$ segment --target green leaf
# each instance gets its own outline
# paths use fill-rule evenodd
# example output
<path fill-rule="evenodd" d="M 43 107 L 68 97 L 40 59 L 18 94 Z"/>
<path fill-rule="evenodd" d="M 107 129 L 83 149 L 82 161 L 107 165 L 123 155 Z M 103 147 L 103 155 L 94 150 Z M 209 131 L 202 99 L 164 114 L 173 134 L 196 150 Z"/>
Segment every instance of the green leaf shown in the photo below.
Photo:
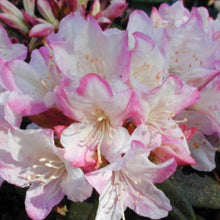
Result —
<path fill-rule="evenodd" d="M 207 220 L 205 218 L 199 215 L 196 215 L 196 220 Z"/>
<path fill-rule="evenodd" d="M 220 209 L 220 184 L 209 176 L 201 177 L 196 174 L 184 175 L 181 170 L 178 170 L 170 179 L 173 185 L 179 192 L 183 194 L 185 198 L 189 201 L 192 206 L 200 208 Z"/>
<path fill-rule="evenodd" d="M 159 184 L 157 184 L 157 187 L 163 191 L 169 199 L 171 203 L 172 207 L 172 211 L 171 211 L 166 219 L 173 220 L 177 220 L 175 219 L 182 220 L 196 220 L 195 214 L 191 205 L 185 198 L 176 188 L 169 179 L 164 182 Z"/>
<path fill-rule="evenodd" d="M 98 202 L 91 203 L 89 202 L 74 202 L 76 203 L 71 203 L 71 205 L 70 205 L 67 217 L 68 220 L 95 220 L 96 213 L 98 205 Z"/>

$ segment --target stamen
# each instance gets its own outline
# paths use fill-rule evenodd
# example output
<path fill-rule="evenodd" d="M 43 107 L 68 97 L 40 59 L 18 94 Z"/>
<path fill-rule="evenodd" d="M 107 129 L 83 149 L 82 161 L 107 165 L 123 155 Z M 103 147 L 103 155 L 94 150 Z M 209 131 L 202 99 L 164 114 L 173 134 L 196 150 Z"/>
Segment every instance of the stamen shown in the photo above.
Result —
<path fill-rule="evenodd" d="M 184 120 L 175 120 L 176 123 L 185 123 L 189 120 L 186 118 L 182 119 Z"/>
<path fill-rule="evenodd" d="M 65 172 L 65 166 L 63 162 L 57 158 L 57 160 L 50 160 L 46 158 L 41 158 L 39 159 L 38 159 L 37 163 L 33 164 L 31 168 L 28 168 L 26 169 L 34 173 L 31 174 L 26 176 L 27 180 L 32 181 L 30 182 L 35 182 L 37 181 L 42 183 L 43 184 L 47 183 L 52 180 L 61 177 Z"/>

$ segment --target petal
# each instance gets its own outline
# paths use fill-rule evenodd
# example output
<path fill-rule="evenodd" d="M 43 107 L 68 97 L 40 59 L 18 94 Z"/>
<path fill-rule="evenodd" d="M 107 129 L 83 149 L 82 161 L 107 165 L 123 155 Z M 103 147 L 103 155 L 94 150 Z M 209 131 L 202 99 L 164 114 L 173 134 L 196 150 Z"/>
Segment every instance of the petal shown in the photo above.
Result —
<path fill-rule="evenodd" d="M 165 161 L 171 158 L 175 158 L 176 161 L 179 166 L 184 165 L 194 165 L 195 161 L 190 154 L 190 153 L 187 141 L 183 133 L 179 127 L 175 128 L 177 129 L 167 130 L 163 136 L 162 145 L 155 150 L 154 152 L 160 161 Z"/>
<path fill-rule="evenodd" d="M 136 194 L 134 192 L 130 192 L 128 197 L 125 203 L 129 208 L 133 210 L 139 215 L 147 217 L 154 219 L 157 219 L 165 217 L 169 214 L 168 213 L 172 208 L 168 199 L 163 192 L 155 187 L 152 183 L 147 180 L 137 185 L 133 184 L 133 188 L 137 190 L 138 191 L 135 191 L 140 193 Z"/>
<path fill-rule="evenodd" d="M 162 80 L 165 75 L 165 61 L 164 57 L 155 44 L 152 39 L 145 35 L 141 33 L 134 33 L 133 35 L 136 41 L 135 47 L 131 52 L 130 76 L 130 83 L 133 89 L 134 88 L 141 88 L 141 85 L 145 91 L 147 89 L 152 89 L 158 86 L 162 83 Z M 148 88 L 144 88 L 143 85 L 147 87 Z"/>
<path fill-rule="evenodd" d="M 219 118 L 220 104 L 219 98 L 220 90 L 220 78 L 218 78 L 220 77 L 216 78 L 201 91 L 201 97 L 198 103 L 197 103 L 191 107 L 192 110 L 200 112 L 206 116 L 211 122 L 212 126 L 212 130 L 219 132 L 220 126 L 220 116 Z"/>
<path fill-rule="evenodd" d="M 99 204 L 97 212 L 96 217 L 97 220 L 108 219 L 116 220 L 120 220 L 126 207 L 123 207 L 122 200 L 121 202 L 118 198 L 118 193 L 116 187 L 109 181 L 102 192 L 99 198 Z"/>
<path fill-rule="evenodd" d="M 92 187 L 85 179 L 83 171 L 79 168 L 75 168 L 70 164 L 66 163 L 67 174 L 62 181 L 61 186 L 63 190 L 69 199 L 75 202 L 81 201 L 79 202 L 81 202 L 91 196 L 92 191 Z"/>
<path fill-rule="evenodd" d="M 16 161 L 22 161 L 26 163 L 33 164 L 33 161 L 40 158 L 44 158 L 48 156 L 49 155 L 54 155 L 55 153 L 55 147 L 54 142 L 53 131 L 48 129 L 42 130 L 43 129 L 35 130 L 36 129 L 32 130 L 31 129 L 27 130 L 16 129 L 11 128 L 9 131 L 8 135 L 9 141 L 9 149 L 12 156 Z"/>
<path fill-rule="evenodd" d="M 33 184 L 27 191 L 25 201 L 25 206 L 27 213 L 29 217 L 36 220 L 40 220 L 45 219 L 55 205 L 57 205 L 63 198 L 65 194 L 60 186 L 60 182 L 55 180 L 45 185 L 37 184 Z"/>
<path fill-rule="evenodd" d="M 61 136 L 61 144 L 63 145 L 65 149 L 64 158 L 69 161 L 74 162 L 75 166 L 77 163 L 79 167 L 80 166 L 87 162 L 88 162 L 87 159 L 86 154 L 90 155 L 90 152 L 95 154 L 95 147 L 97 146 L 93 146 L 91 141 L 87 140 L 91 133 L 93 133 L 94 128 L 93 125 L 86 125 L 79 123 L 74 123 L 64 130 Z"/>
<path fill-rule="evenodd" d="M 130 14 L 127 28 L 127 29 L 129 32 L 130 33 L 140 32 L 148 36 L 155 41 L 159 48 L 163 47 L 160 45 L 163 43 L 162 38 L 163 33 L 163 29 L 159 28 L 154 28 L 151 20 L 145 12 L 140 10 L 135 10 Z M 129 43 L 131 48 L 135 47 L 134 46 L 134 39 L 131 34 L 129 37 Z"/>
<path fill-rule="evenodd" d="M 96 74 L 87 74 L 87 75 L 81 78 L 80 81 L 79 86 L 76 91 L 77 91 L 78 94 L 89 100 L 89 99 L 93 100 L 97 100 L 97 101 L 109 98 L 109 97 L 113 96 L 113 93 L 111 88 L 107 81 L 106 82 L 103 78 Z"/>
<path fill-rule="evenodd" d="M 195 169 L 201 171 L 209 172 L 213 170 L 216 166 L 215 161 L 215 150 L 212 145 L 205 137 L 202 132 L 198 131 L 197 130 L 190 141 L 189 140 L 189 145 L 191 153 L 196 162 L 196 164 L 192 166 Z"/>
<path fill-rule="evenodd" d="M 160 134 L 153 131 L 147 125 L 143 124 L 141 124 L 136 128 L 132 134 L 132 135 L 131 139 L 134 140 L 142 142 L 146 148 L 150 150 L 154 150 L 156 148 L 161 145 L 162 141 L 161 136 Z"/>
<path fill-rule="evenodd" d="M 6 60 L 10 60 L 19 59 L 24 60 L 26 57 L 27 52 L 27 48 L 22 44 L 18 43 L 12 44 L 11 41 L 10 41 L 6 31 L 3 27 L 4 26 L 0 25 L 0 37 L 1 35 L 0 42 L 1 46 L 0 51 L 0 56 L 4 58 Z"/>
<path fill-rule="evenodd" d="M 163 181 L 170 177 L 175 171 L 176 169 L 176 164 L 174 160 L 172 159 L 163 163 L 159 164 L 155 164 L 151 162 L 148 158 L 150 149 L 148 149 L 139 141 L 132 141 L 131 145 L 131 149 L 124 157 L 125 162 L 126 160 L 126 164 L 124 169 L 128 172 L 128 176 L 132 177 L 132 179 L 136 180 L 143 182 L 145 177 L 146 178 L 150 181 L 154 183 L 158 183 Z M 142 179 L 143 176 L 143 181 Z"/>
<path fill-rule="evenodd" d="M 108 137 L 105 137 L 106 140 L 102 146 L 101 151 L 102 155 L 110 162 L 116 161 L 116 160 L 121 158 L 121 154 L 122 155 L 127 152 L 130 147 L 129 145 L 129 141 L 130 137 L 126 129 L 122 127 L 120 127 L 116 129 L 112 128 L 109 135 L 111 136 L 105 135 Z"/>

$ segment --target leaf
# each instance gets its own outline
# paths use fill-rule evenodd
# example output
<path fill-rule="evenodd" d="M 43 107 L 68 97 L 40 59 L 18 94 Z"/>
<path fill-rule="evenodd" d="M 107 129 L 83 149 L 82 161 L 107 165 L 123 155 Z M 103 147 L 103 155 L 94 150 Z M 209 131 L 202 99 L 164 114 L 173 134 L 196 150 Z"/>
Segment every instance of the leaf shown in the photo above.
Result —
<path fill-rule="evenodd" d="M 89 202 L 74 202 L 76 203 L 71 203 L 67 217 L 68 220 L 95 220 L 96 213 L 98 205 L 98 202 L 91 203 Z"/>
<path fill-rule="evenodd" d="M 220 184 L 209 176 L 201 177 L 196 174 L 184 175 L 181 170 L 178 170 L 170 179 L 170 180 L 175 188 L 176 189 L 181 193 L 183 194 L 185 198 L 189 201 L 192 206 L 200 208 L 220 209 Z"/>
<path fill-rule="evenodd" d="M 206 220 L 206 219 L 199 215 L 196 215 L 196 220 Z"/>
<path fill-rule="evenodd" d="M 172 211 L 171 211 L 166 219 L 173 220 L 177 220 L 175 219 L 182 220 L 196 220 L 195 214 L 191 205 L 186 199 L 176 188 L 169 179 L 164 182 L 159 184 L 156 184 L 158 188 L 162 190 L 166 195 L 169 199 L 171 203 L 172 207 Z"/>

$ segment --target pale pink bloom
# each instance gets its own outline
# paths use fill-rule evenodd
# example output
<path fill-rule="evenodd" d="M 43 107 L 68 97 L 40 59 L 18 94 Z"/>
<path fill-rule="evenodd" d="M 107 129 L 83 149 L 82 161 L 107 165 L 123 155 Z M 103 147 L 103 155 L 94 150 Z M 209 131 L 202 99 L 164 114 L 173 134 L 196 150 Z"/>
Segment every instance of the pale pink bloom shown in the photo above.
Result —
<path fill-rule="evenodd" d="M 49 51 L 46 47 L 43 47 L 38 50 L 33 51 L 30 63 L 27 63 L 23 61 L 17 60 L 5 63 L 6 62 L 1 62 L 1 80 L 4 87 L 5 88 L 10 91 L 16 91 L 10 95 L 9 105 L 14 111 L 23 115 L 30 115 L 37 114 L 44 111 L 48 110 L 54 103 L 54 95 L 53 91 L 56 86 L 60 84 L 60 74 Z"/>
<path fill-rule="evenodd" d="M 54 144 L 53 130 L 29 130 L 9 129 L 9 133 L 1 131 L 1 139 L 7 139 L 0 148 L 1 154 L 1 163 L 0 175 L 7 181 L 12 184 L 22 187 L 30 186 L 26 193 L 25 204 L 26 210 L 30 218 L 38 220 L 44 219 L 49 214 L 53 207 L 59 203 L 63 198 L 65 193 L 71 201 L 82 201 L 91 196 L 92 188 L 86 181 L 83 173 L 80 168 L 75 168 L 69 163 L 62 158 L 63 150 L 62 148 L 57 148 Z"/>
<path fill-rule="evenodd" d="M 12 44 L 10 40 L 6 31 L 2 25 L 0 25 L 0 59 L 2 59 L 2 58 L 7 61 L 17 59 L 24 60 L 26 57 L 27 52 L 27 48 L 22 44 L 18 43 Z"/>
<path fill-rule="evenodd" d="M 197 102 L 200 96 L 196 88 L 183 83 L 181 80 L 174 76 L 170 75 L 166 79 L 161 86 L 157 87 L 149 92 L 144 98 L 143 102 L 145 102 L 143 106 L 147 104 L 148 109 L 145 113 L 145 123 L 154 131 L 162 135 L 162 143 L 155 152 L 162 161 L 174 157 L 179 165 L 187 164 L 194 164 L 194 161 L 190 155 L 188 144 L 183 132 L 178 126 L 178 122 L 186 122 L 186 119 L 182 118 L 184 119 L 177 121 L 173 118 L 186 108 Z"/>
<path fill-rule="evenodd" d="M 58 66 L 62 71 L 62 73 L 72 79 L 77 79 L 89 73 L 95 73 L 101 76 L 110 82 L 115 81 L 121 81 L 121 76 L 126 69 L 129 61 L 128 40 L 127 32 L 115 29 L 110 29 L 106 31 L 102 31 L 96 20 L 89 16 L 86 20 L 80 15 L 75 13 L 67 16 L 60 22 L 59 30 L 58 33 L 48 36 L 48 43 L 54 52 L 55 59 Z"/>
<path fill-rule="evenodd" d="M 131 149 L 119 160 L 99 170 L 86 174 L 86 178 L 91 185 L 95 188 L 100 195 L 99 200 L 99 205 L 96 217 L 97 220 L 106 219 L 112 219 L 114 220 L 125 219 L 124 214 L 124 210 L 128 207 L 133 210 L 139 215 L 152 218 L 161 218 L 166 216 L 171 209 L 170 204 L 164 193 L 155 187 L 153 183 L 157 183 L 162 182 L 175 172 L 176 164 L 174 160 L 172 159 L 164 163 L 157 165 L 149 161 L 148 157 L 150 152 L 140 141 L 133 141 L 131 144 Z"/>
<path fill-rule="evenodd" d="M 211 40 L 209 38 L 204 31 L 202 24 L 201 17 L 197 14 L 192 14 L 189 20 L 178 29 L 174 30 L 166 30 L 166 34 L 164 48 L 166 52 L 167 61 L 169 66 L 167 71 L 171 74 L 174 74 L 180 77 L 183 81 L 200 89 L 204 87 L 208 83 L 217 75 L 220 73 L 216 68 L 215 63 L 218 59 L 216 55 L 217 49 L 217 45 Z M 201 47 L 200 45 L 204 45 Z"/>
<path fill-rule="evenodd" d="M 191 11 L 191 14 L 196 14 L 200 16 L 202 20 L 202 25 L 206 33 L 210 34 L 211 39 L 212 38 L 211 33 L 212 35 L 213 29 L 212 31 L 213 27 L 214 20 L 211 16 L 210 18 L 209 11 L 206 9 L 208 8 L 202 7 L 193 7 Z"/>
<path fill-rule="evenodd" d="M 201 89 L 217 75 L 219 74 L 219 43 L 214 41 L 213 40 L 215 32 L 217 36 L 217 31 L 210 33 L 206 33 L 203 22 L 204 18 L 204 11 L 194 9 L 190 15 L 188 10 L 184 8 L 181 2 L 177 2 L 176 4 L 169 6 L 163 3 L 158 12 L 155 8 L 152 12 L 152 21 L 144 12 L 136 10 L 130 16 L 127 29 L 130 33 L 140 32 L 150 37 L 155 43 L 164 55 L 166 58 L 166 67 L 165 71 L 170 74 L 175 74 L 188 84 L 193 85 Z M 158 19 L 164 22 L 167 22 L 167 26 L 161 24 L 160 27 L 154 27 L 153 22 L 159 22 Z M 135 39 L 130 35 L 129 43 L 131 48 L 133 49 L 135 44 Z M 175 21 L 180 18 L 184 18 L 178 25 L 174 25 Z M 184 16 L 177 16 L 180 14 L 187 14 Z M 169 13 L 169 11 L 173 11 L 173 13 Z M 202 43 L 203 47 L 200 46 Z"/>
<path fill-rule="evenodd" d="M 56 105 L 68 116 L 79 122 L 74 123 L 64 130 L 61 136 L 61 143 L 65 148 L 65 152 L 64 157 L 76 166 L 84 166 L 87 161 L 87 157 L 90 158 L 91 154 L 95 154 L 97 151 L 97 164 L 102 164 L 102 155 L 109 161 L 114 161 L 128 150 L 123 148 L 124 144 L 128 139 L 129 134 L 125 128 L 121 127 L 124 121 L 135 113 L 136 109 L 139 108 L 138 104 L 134 105 L 130 105 L 132 97 L 132 92 L 128 90 L 116 93 L 112 89 L 107 81 L 106 81 L 98 75 L 94 74 L 89 74 L 81 78 L 78 88 L 74 88 L 73 84 L 64 84 L 64 87 L 61 86 L 58 92 L 59 104 Z"/>

